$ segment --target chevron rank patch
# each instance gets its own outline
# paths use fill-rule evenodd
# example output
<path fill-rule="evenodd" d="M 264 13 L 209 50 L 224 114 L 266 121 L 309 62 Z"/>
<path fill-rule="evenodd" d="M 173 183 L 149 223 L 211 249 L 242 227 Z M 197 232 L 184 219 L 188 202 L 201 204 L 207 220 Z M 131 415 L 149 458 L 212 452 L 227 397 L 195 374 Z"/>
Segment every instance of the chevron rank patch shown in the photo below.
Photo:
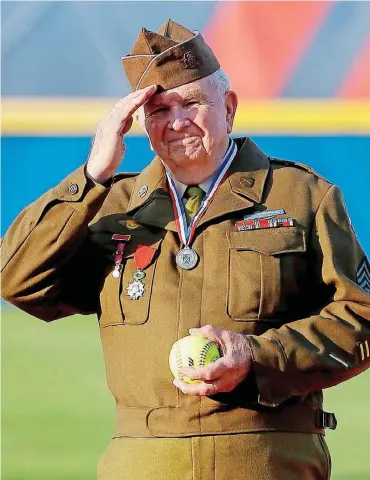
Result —
<path fill-rule="evenodd" d="M 360 263 L 357 269 L 356 274 L 356 281 L 359 286 L 366 292 L 370 294 L 370 266 L 369 262 L 365 256 Z"/>

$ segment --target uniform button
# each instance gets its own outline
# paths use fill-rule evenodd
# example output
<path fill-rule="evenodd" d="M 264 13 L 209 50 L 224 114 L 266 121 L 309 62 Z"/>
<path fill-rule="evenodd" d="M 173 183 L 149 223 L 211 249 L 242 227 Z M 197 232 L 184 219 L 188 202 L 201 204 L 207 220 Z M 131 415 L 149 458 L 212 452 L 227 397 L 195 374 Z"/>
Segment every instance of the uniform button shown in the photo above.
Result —
<path fill-rule="evenodd" d="M 70 183 L 68 187 L 68 192 L 72 195 L 74 195 L 78 193 L 79 189 L 77 184 L 75 183 Z"/>
<path fill-rule="evenodd" d="M 255 181 L 256 180 L 252 177 L 248 177 L 242 176 L 240 179 L 240 184 L 245 187 L 252 187 L 254 185 Z"/>

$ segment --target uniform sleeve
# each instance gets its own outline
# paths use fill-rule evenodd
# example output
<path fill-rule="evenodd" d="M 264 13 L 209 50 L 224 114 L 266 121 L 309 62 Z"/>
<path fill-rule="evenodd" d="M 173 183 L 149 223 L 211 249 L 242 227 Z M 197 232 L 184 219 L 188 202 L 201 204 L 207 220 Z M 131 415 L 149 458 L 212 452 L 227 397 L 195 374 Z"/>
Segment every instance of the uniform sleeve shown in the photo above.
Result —
<path fill-rule="evenodd" d="M 88 240 L 88 224 L 95 216 L 105 199 L 109 189 L 88 179 L 85 174 L 85 167 L 80 167 L 57 186 L 46 193 L 35 202 L 23 210 L 11 226 L 2 240 L 1 248 L 2 264 L 2 297 L 7 301 L 42 320 L 49 321 L 76 313 L 91 313 L 97 310 L 98 269 L 94 259 L 94 254 Z"/>
<path fill-rule="evenodd" d="M 264 405 L 273 406 L 281 403 L 292 396 L 305 395 L 313 391 L 333 386 L 360 373 L 370 365 L 370 273 L 369 264 L 359 244 L 348 217 L 339 187 L 331 186 L 322 200 L 316 214 L 310 241 L 311 252 L 317 272 L 313 292 L 331 292 L 321 296 L 328 298 L 327 302 L 312 316 L 291 322 L 278 329 L 271 329 L 259 336 L 253 335 L 248 336 L 252 357 L 252 365 L 259 391 L 259 402 Z"/>

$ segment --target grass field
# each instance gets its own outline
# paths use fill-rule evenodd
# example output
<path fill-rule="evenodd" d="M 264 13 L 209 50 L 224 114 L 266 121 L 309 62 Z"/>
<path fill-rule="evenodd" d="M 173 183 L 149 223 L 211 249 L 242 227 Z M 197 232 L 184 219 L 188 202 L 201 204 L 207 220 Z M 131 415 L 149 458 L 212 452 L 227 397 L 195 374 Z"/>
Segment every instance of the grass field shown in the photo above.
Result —
<path fill-rule="evenodd" d="M 2 480 L 94 480 L 98 457 L 109 442 L 114 428 L 114 403 L 105 384 L 104 364 L 95 317 L 73 317 L 47 325 L 31 317 L 3 307 L 2 321 Z M 370 433 L 370 373 L 366 373 L 326 392 L 326 410 L 335 412 L 338 419 L 337 431 L 328 433 L 327 438 L 332 455 L 333 465 L 332 480 L 370 480 L 369 444 Z"/>

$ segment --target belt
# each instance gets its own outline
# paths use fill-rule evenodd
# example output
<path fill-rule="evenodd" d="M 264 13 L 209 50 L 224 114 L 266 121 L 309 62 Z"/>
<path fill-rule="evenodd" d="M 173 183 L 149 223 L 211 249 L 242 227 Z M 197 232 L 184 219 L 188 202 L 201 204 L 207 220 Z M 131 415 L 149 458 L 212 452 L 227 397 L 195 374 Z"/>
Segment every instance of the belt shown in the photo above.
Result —
<path fill-rule="evenodd" d="M 280 408 L 267 411 L 257 411 L 243 408 L 217 404 L 213 407 L 208 406 L 174 406 L 151 408 L 141 408 L 117 406 L 117 419 L 114 437 L 186 437 L 193 436 L 259 432 L 264 431 L 279 431 L 324 434 L 324 428 L 328 427 L 327 422 L 320 421 L 324 416 L 335 415 L 324 412 L 311 403 L 299 403 Z"/>

